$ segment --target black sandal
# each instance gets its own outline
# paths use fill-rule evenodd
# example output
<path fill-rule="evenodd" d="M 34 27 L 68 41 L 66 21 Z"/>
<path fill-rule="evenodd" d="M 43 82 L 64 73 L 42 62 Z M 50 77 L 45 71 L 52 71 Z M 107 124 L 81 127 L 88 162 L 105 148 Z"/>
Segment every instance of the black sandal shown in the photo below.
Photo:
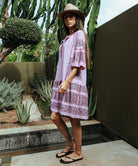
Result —
<path fill-rule="evenodd" d="M 73 161 L 65 161 L 62 159 L 60 159 L 60 163 L 65 164 L 66 164 L 78 161 L 83 159 L 83 157 L 78 159 L 75 159 L 68 156 L 66 156 L 64 157 L 72 160 Z"/>
<path fill-rule="evenodd" d="M 56 154 L 56 158 L 60 158 L 70 154 L 74 151 L 72 150 L 70 150 L 67 152 L 62 151 Z M 62 153 L 64 154 L 60 156 L 57 154 Z"/>

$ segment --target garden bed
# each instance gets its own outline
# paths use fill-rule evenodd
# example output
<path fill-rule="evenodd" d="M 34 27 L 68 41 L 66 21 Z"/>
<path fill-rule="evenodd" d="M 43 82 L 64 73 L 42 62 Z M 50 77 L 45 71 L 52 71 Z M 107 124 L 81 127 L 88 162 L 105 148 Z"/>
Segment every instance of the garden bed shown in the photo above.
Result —
<path fill-rule="evenodd" d="M 50 118 L 50 113 L 48 114 L 44 120 L 37 121 L 35 122 L 36 121 L 32 122 L 27 123 L 29 124 L 24 124 L 24 125 L 20 123 L 19 122 L 16 115 L 16 111 L 14 110 L 10 110 L 12 111 L 8 111 L 8 113 L 0 112 L 0 129 L 13 128 L 21 127 L 26 126 L 33 126 L 42 125 L 49 124 L 53 123 Z M 64 121 L 68 121 L 69 119 L 67 117 L 63 117 Z"/>

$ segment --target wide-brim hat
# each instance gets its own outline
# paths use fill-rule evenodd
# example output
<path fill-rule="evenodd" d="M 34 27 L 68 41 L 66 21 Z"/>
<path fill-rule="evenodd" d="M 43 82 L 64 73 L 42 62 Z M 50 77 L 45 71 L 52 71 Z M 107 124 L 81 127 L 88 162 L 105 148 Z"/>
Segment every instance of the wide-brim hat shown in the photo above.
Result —
<path fill-rule="evenodd" d="M 85 17 L 84 13 L 77 8 L 77 7 L 70 3 L 66 5 L 63 11 L 59 12 L 57 15 L 58 18 L 63 21 L 63 14 L 70 12 L 76 13 L 83 21 L 85 18 Z"/>

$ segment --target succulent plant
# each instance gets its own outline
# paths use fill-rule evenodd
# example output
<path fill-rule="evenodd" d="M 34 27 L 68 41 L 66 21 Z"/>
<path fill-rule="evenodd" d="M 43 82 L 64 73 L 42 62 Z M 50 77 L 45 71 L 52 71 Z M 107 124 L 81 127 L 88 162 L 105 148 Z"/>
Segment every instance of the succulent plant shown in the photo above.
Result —
<path fill-rule="evenodd" d="M 17 117 L 21 124 L 27 124 L 29 120 L 30 116 L 30 110 L 32 105 L 31 103 L 28 107 L 28 101 L 25 102 L 27 103 L 22 104 L 24 103 L 20 104 L 19 102 L 16 102 L 16 104 L 15 108 Z"/>

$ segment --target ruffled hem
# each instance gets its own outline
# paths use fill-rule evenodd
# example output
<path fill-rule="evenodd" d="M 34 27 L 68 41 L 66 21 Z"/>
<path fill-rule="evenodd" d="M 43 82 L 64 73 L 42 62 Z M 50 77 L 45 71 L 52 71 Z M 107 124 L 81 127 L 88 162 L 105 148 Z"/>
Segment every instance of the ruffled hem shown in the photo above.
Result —
<path fill-rule="evenodd" d="M 55 110 L 52 108 L 51 111 L 54 112 L 59 113 L 61 115 L 69 117 L 74 118 L 85 120 L 89 119 L 88 118 L 88 116 L 81 116 L 69 113 Z"/>
<path fill-rule="evenodd" d="M 58 87 L 61 82 L 59 81 L 55 81 L 54 84 L 52 91 L 51 104 L 51 111 L 56 112 L 58 112 L 62 114 L 62 115 L 69 116 L 73 118 L 86 119 L 88 119 L 88 99 L 87 88 L 84 86 L 73 83 L 70 84 L 66 93 L 60 94 L 62 93 L 58 93 Z"/>

